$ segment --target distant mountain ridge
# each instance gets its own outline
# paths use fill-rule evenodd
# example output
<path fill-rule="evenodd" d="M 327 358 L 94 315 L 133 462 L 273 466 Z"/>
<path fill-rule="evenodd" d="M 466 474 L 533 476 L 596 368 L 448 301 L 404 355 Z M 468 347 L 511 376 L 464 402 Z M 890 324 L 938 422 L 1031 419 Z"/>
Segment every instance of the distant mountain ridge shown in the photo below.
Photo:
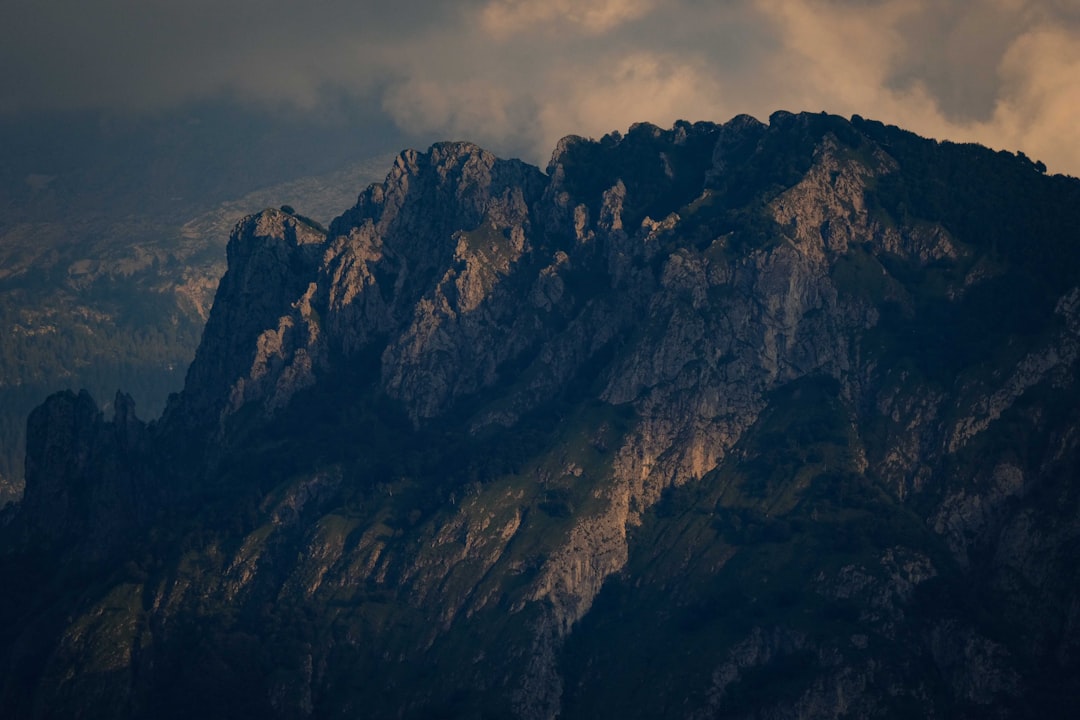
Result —
<path fill-rule="evenodd" d="M 383 183 L 370 186 L 328 229 L 290 209 L 266 210 L 236 224 L 222 281 L 184 385 L 155 423 L 140 422 L 122 393 L 108 422 L 87 394 L 57 393 L 30 416 L 25 501 L 3 514 L 3 576 L 22 579 L 0 606 L 4 704 L 16 718 L 51 714 L 87 717 L 599 717 L 1042 717 L 1063 715 L 1080 697 L 1080 579 L 1076 564 L 1080 535 L 1080 236 L 1069 208 L 1080 206 L 1080 180 L 1050 175 L 1024 156 L 932 141 L 871 120 L 778 112 L 765 124 L 743 115 L 723 124 L 679 122 L 667 130 L 643 123 L 597 140 L 562 139 L 545 171 L 462 142 L 401 153 Z"/>

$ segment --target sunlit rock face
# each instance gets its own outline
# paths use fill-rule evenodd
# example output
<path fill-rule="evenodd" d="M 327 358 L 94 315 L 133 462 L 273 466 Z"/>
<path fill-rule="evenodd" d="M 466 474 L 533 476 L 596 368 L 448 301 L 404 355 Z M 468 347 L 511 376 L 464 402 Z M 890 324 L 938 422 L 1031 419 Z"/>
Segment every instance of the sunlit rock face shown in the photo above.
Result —
<path fill-rule="evenodd" d="M 938 143 L 863 119 L 777 112 L 767 125 L 742 115 L 724 124 L 639 125 L 596 141 L 570 136 L 559 143 L 545 172 L 461 142 L 401 153 L 383 183 L 371 186 L 326 230 L 287 209 L 266 211 L 239 222 L 229 244 L 229 263 L 186 385 L 158 421 L 144 426 L 121 400 L 110 424 L 87 396 L 56 396 L 32 416 L 24 508 L 5 514 L 5 573 L 48 560 L 3 606 L 4 661 L 21 669 L 2 692 L 15 715 L 226 715 L 235 704 L 265 717 L 611 717 L 1027 716 L 1050 713 L 1077 697 L 1080 668 L 1078 537 L 1080 242 L 1067 209 L 1080 205 L 1080 182 L 1045 175 L 1023 156 Z M 93 561 L 94 577 L 71 570 L 71 557 Z M 92 687 L 72 667 L 97 673 Z"/>

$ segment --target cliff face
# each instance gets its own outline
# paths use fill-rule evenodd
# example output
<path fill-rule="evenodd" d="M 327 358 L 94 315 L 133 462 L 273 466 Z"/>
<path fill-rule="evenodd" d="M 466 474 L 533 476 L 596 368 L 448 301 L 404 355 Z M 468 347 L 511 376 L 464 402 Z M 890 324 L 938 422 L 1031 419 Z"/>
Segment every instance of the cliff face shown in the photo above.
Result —
<path fill-rule="evenodd" d="M 135 416 L 133 401 L 119 392 L 115 400 L 114 422 L 106 423 L 93 399 L 85 391 L 77 395 L 69 391 L 54 395 L 32 413 L 28 421 L 27 470 L 35 479 L 21 504 L 31 542 L 48 547 L 68 540 L 85 541 L 84 548 L 94 555 L 108 550 L 122 528 L 133 524 L 140 511 L 150 504 L 149 498 L 140 497 L 138 473 L 145 439 L 145 425 Z"/>
<path fill-rule="evenodd" d="M 640 125 L 598 140 L 561 140 L 545 173 L 461 142 L 401 153 L 383 184 L 371 186 L 325 233 L 297 215 L 269 210 L 240 222 L 229 244 L 229 264 L 184 390 L 149 428 L 122 412 L 108 425 L 85 395 L 55 397 L 31 418 L 26 502 L 4 520 L 14 540 L 3 571 L 15 572 L 43 554 L 61 565 L 93 544 L 101 577 L 78 579 L 85 591 L 60 591 L 42 570 L 3 607 L 5 662 L 19 668 L 3 691 L 16 716 L 45 712 L 117 716 L 259 713 L 270 716 L 643 716 L 1038 715 L 1077 698 L 1078 650 L 1077 360 L 1080 353 L 1080 242 L 1067 212 L 1080 200 L 1080 182 L 1042 175 L 1028 159 L 972 146 L 942 145 L 863 119 L 776 113 L 767 126 L 747 116 L 716 124 Z"/>
<path fill-rule="evenodd" d="M 63 387 L 87 387 L 110 416 L 112 396 L 120 386 L 136 400 L 143 417 L 157 416 L 165 406 L 168 395 L 181 389 L 207 320 L 218 282 L 226 269 L 226 244 L 231 228 L 245 215 L 284 200 L 302 207 L 307 215 L 327 222 L 354 200 L 357 189 L 384 176 L 392 155 L 350 165 L 329 175 L 299 178 L 239 196 L 250 183 L 265 184 L 283 172 L 298 173 L 311 166 L 311 157 L 297 162 L 297 147 L 253 154 L 242 162 L 254 163 L 248 171 L 225 179 L 204 166 L 189 149 L 167 165 L 172 171 L 132 182 L 152 165 L 125 131 L 123 145 L 98 157 L 111 159 L 107 166 L 75 177 L 38 176 L 41 185 L 33 188 L 5 157 L 5 168 L 18 182 L 0 192 L 0 379 L 0 507 L 20 499 L 23 491 L 27 415 L 46 397 Z M 177 192 L 177 169 L 187 168 L 192 192 Z M 4 149 L 14 151 L 21 144 L 9 135 Z M 173 184 L 171 190 L 149 188 L 161 181 Z M 178 152 L 158 146 L 155 152 Z"/>

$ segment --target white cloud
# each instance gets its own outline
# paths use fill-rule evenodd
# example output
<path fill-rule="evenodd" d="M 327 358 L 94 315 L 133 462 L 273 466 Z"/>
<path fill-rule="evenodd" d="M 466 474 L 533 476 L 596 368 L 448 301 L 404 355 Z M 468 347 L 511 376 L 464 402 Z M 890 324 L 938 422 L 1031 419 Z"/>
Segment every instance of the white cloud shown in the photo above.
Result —
<path fill-rule="evenodd" d="M 412 79 L 389 90 L 384 98 L 383 106 L 406 131 L 416 134 L 448 133 L 456 139 L 505 142 L 521 131 L 513 116 L 516 99 L 500 86 L 477 79 L 467 79 L 450 82 L 438 82 L 421 79 Z"/>
<path fill-rule="evenodd" d="M 888 0 L 872 3 L 783 0 L 757 0 L 757 7 L 777 29 L 780 50 L 771 58 L 764 79 L 776 98 L 793 108 L 866 115 L 941 139 L 981 142 L 996 148 L 1022 150 L 1056 170 L 1080 174 L 1080 126 L 1075 117 L 1080 108 L 1080 32 L 1076 26 L 1044 25 L 1053 6 L 1020 0 L 996 0 L 975 9 L 910 0 Z M 965 76 L 989 77 L 992 95 L 989 112 L 949 113 L 944 109 L 953 98 L 941 96 L 950 86 L 934 88 L 929 75 L 910 74 L 903 83 L 894 82 L 898 69 L 911 64 L 913 53 L 923 48 L 923 38 L 911 35 L 925 30 L 942 34 L 939 42 L 978 43 L 975 22 L 986 28 L 986 36 L 1001 36 L 1007 23 L 1010 30 L 999 48 L 988 42 L 959 55 L 947 48 L 939 49 L 938 59 L 952 58 L 948 69 L 960 87 L 951 89 L 963 96 Z M 952 12 L 950 28 L 936 27 L 945 11 Z M 970 58 L 973 67 L 963 68 L 964 58 Z"/>
<path fill-rule="evenodd" d="M 407 131 L 428 136 L 444 135 L 476 141 L 503 153 L 518 154 L 543 168 L 558 138 L 571 134 L 598 137 L 614 129 L 625 130 L 631 123 L 646 121 L 668 127 L 677 119 L 721 118 L 724 93 L 705 60 L 641 51 L 619 56 L 602 56 L 584 64 L 555 59 L 516 77 L 520 82 L 496 76 L 430 80 L 411 80 L 391 89 L 384 98 L 384 107 Z"/>
<path fill-rule="evenodd" d="M 645 121 L 668 127 L 677 119 L 697 119 L 715 117 L 723 92 L 704 62 L 689 58 L 645 52 L 639 52 L 586 68 L 563 66 L 556 69 L 548 80 L 546 93 L 539 109 L 536 142 L 549 152 L 559 138 L 571 133 L 597 137 L 612 130 L 625 130 L 630 123 Z"/>
<path fill-rule="evenodd" d="M 550 29 L 566 30 L 592 34 L 602 34 L 627 22 L 639 19 L 653 10 L 657 0 L 492 0 L 480 11 L 480 22 L 486 32 L 495 38 L 504 38 L 523 33 L 535 33 Z"/>
<path fill-rule="evenodd" d="M 347 97 L 378 108 L 421 140 L 458 136 L 541 162 L 562 133 L 597 135 L 644 120 L 665 124 L 676 118 L 723 120 L 743 111 L 763 118 L 776 109 L 858 113 L 936 137 L 1023 150 L 1056 170 L 1080 174 L 1080 125 L 1072 116 L 1079 107 L 1080 6 L 1071 0 L 737 0 L 723 3 L 682 0 L 400 0 L 392 5 L 339 0 L 305 4 L 228 0 L 155 3 L 153 11 L 141 0 L 104 0 L 93 8 L 72 0 L 11 0 L 0 9 L 0 25 L 10 30 L 0 49 L 0 112 L 39 108 L 162 108 L 221 95 L 321 113 L 326 97 Z"/>
<path fill-rule="evenodd" d="M 1000 99 L 991 121 L 978 127 L 975 136 L 982 142 L 1023 149 L 1035 159 L 1041 159 L 1052 169 L 1066 170 L 1080 176 L 1080 40 L 1060 27 L 1043 26 L 1032 30 L 1018 37 L 1004 57 L 999 69 L 1002 82 Z"/>

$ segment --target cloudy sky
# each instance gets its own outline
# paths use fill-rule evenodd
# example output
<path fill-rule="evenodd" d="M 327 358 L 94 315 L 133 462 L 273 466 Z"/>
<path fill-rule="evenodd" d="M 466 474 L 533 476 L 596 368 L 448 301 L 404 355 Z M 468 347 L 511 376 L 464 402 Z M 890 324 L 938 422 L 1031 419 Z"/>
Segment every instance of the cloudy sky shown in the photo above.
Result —
<path fill-rule="evenodd" d="M 934 137 L 1023 151 L 1057 171 L 1080 176 L 1080 7 L 1078 0 L 484 0 L 399 0 L 395 3 L 336 0 L 5 0 L 0 11 L 0 116 L 15 117 L 35 110 L 82 109 L 140 113 L 168 111 L 192 103 L 224 98 L 277 112 L 330 116 L 342 98 L 373 110 L 414 139 L 461 138 L 544 164 L 557 138 L 570 133 L 596 136 L 643 119 L 667 126 L 677 118 L 723 120 L 744 111 L 763 119 L 777 109 L 858 113 Z"/>

